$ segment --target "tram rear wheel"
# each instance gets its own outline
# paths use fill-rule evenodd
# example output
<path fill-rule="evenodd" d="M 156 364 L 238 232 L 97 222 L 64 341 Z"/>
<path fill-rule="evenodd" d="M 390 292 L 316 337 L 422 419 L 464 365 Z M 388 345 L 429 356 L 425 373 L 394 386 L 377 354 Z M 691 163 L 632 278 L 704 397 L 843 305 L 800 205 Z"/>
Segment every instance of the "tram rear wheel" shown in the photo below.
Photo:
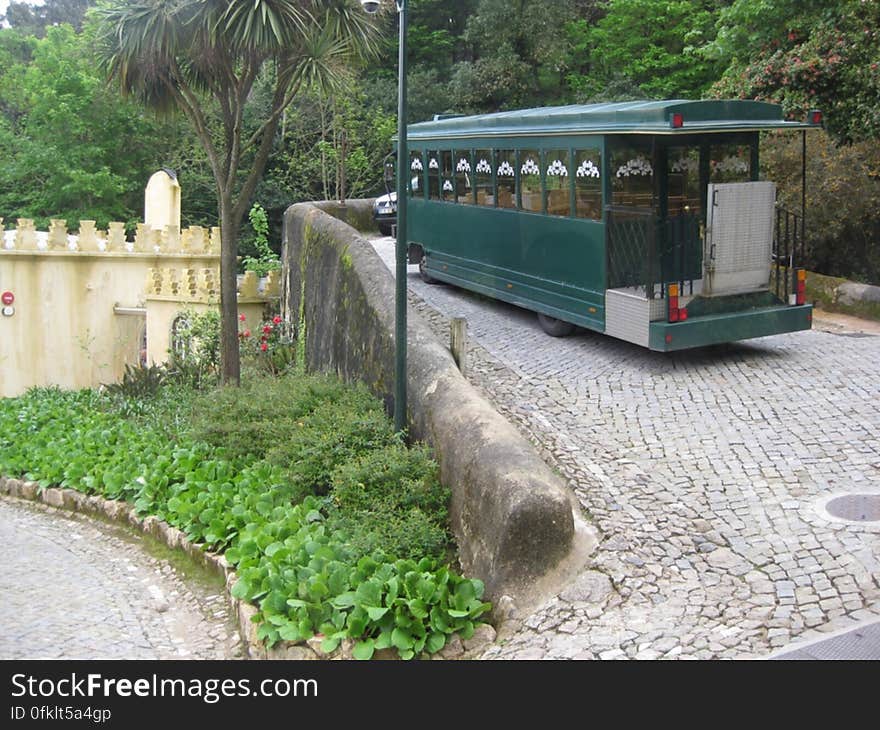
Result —
<path fill-rule="evenodd" d="M 544 332 L 549 335 L 555 337 L 565 337 L 571 334 L 575 328 L 574 324 L 557 319 L 541 313 L 537 313 L 538 322 Z"/>

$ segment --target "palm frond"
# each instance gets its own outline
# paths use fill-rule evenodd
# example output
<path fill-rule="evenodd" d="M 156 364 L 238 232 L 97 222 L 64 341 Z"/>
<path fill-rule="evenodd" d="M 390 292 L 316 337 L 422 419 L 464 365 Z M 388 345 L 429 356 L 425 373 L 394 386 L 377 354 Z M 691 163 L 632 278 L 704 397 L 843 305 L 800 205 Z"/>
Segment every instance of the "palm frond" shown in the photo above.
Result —
<path fill-rule="evenodd" d="M 228 2 L 215 2 L 224 9 L 219 13 L 212 32 L 237 51 L 252 52 L 275 53 L 298 45 L 300 40 L 314 20 L 306 4 L 295 0 L 232 0 Z"/>

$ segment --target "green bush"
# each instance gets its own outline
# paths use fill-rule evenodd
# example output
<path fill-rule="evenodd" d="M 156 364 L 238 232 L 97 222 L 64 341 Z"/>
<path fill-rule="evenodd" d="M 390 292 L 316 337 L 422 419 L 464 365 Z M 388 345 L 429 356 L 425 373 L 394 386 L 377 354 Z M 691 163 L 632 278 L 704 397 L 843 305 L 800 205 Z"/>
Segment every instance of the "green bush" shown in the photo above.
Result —
<path fill-rule="evenodd" d="M 331 377 L 299 374 L 289 374 L 280 378 L 255 376 L 243 381 L 240 388 L 219 388 L 206 392 L 195 400 L 192 407 L 192 434 L 195 439 L 205 441 L 214 446 L 223 446 L 232 457 L 264 458 L 274 448 L 288 439 L 301 428 L 300 420 L 311 413 L 321 404 L 333 403 L 345 397 L 350 387 Z"/>
<path fill-rule="evenodd" d="M 363 388 L 349 390 L 339 401 L 321 403 L 310 413 L 290 423 L 291 429 L 267 453 L 267 461 L 285 468 L 293 485 L 303 494 L 326 494 L 330 487 L 332 472 L 339 466 L 371 451 L 394 443 L 398 439 L 380 403 Z"/>
<path fill-rule="evenodd" d="M 392 444 L 341 464 L 332 473 L 331 507 L 328 514 L 328 525 L 347 534 L 351 548 L 357 555 L 367 555 L 380 548 L 403 558 L 417 559 L 426 555 L 442 557 L 451 544 L 447 528 L 449 491 L 440 484 L 438 468 L 427 448 L 422 446 L 407 448 L 400 444 Z"/>
<path fill-rule="evenodd" d="M 875 142 L 861 142 L 846 146 L 836 145 L 826 133 L 816 130 L 807 133 L 807 169 L 806 268 L 824 275 L 842 277 L 872 284 L 880 284 L 880 161 L 880 149 Z M 799 137 L 769 133 L 762 138 L 762 177 L 778 182 L 780 202 L 799 212 L 801 208 L 801 141 Z"/>

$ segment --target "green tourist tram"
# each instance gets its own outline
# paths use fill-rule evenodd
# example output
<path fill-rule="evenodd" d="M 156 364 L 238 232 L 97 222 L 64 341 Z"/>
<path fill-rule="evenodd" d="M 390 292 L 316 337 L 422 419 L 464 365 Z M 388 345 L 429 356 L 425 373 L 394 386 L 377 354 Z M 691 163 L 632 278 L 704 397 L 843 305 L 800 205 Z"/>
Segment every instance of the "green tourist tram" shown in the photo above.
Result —
<path fill-rule="evenodd" d="M 650 101 L 541 108 L 476 116 L 441 118 L 409 126 L 408 255 L 427 282 L 445 282 L 535 311 L 545 332 L 562 337 L 580 326 L 663 352 L 811 328 L 812 308 L 804 299 L 803 217 L 777 207 L 775 183 L 758 179 L 759 133 L 768 130 L 807 130 L 821 125 L 821 114 L 812 111 L 806 123 L 786 121 L 778 105 L 748 101 Z"/>

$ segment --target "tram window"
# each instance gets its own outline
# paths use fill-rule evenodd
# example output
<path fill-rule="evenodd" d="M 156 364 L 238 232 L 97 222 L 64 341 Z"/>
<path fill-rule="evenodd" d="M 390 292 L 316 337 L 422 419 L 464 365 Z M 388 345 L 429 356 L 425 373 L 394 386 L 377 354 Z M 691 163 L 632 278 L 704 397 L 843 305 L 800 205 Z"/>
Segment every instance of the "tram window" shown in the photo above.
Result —
<path fill-rule="evenodd" d="M 476 190 L 477 204 L 490 207 L 494 206 L 495 197 L 494 194 L 492 176 L 493 169 L 492 164 L 493 159 L 491 150 L 482 149 L 484 150 L 476 150 L 474 158 L 475 165 L 474 170 L 474 175 Z"/>
<path fill-rule="evenodd" d="M 441 185 L 440 178 L 440 156 L 438 151 L 430 151 L 427 153 L 428 163 L 428 186 L 429 198 L 432 200 L 441 200 L 440 189 Z"/>
<path fill-rule="evenodd" d="M 570 164 L 569 158 L 570 154 L 568 150 L 551 150 L 545 153 L 546 209 L 548 214 L 560 216 L 569 216 L 571 212 L 570 194 L 571 190 L 571 178 L 569 170 Z"/>
<path fill-rule="evenodd" d="M 422 197 L 422 182 L 423 178 L 424 164 L 421 151 L 410 151 L 410 184 L 408 188 L 411 197 Z"/>
<path fill-rule="evenodd" d="M 454 152 L 455 166 L 455 186 L 456 202 L 466 204 L 473 204 L 472 170 L 470 150 L 458 150 Z"/>
<path fill-rule="evenodd" d="M 711 145 L 710 150 L 710 183 L 720 183 L 747 182 L 751 180 L 751 153 L 749 145 L 724 144 L 722 145 Z"/>
<path fill-rule="evenodd" d="M 524 150 L 519 153 L 520 169 L 521 209 L 525 211 L 536 212 L 542 212 L 540 156 L 537 150 Z"/>
<path fill-rule="evenodd" d="M 668 215 L 677 216 L 686 213 L 700 214 L 701 204 L 700 175 L 700 152 L 698 147 L 669 147 L 667 159 L 668 199 Z"/>
<path fill-rule="evenodd" d="M 595 220 L 602 220 L 601 160 L 601 154 L 599 148 L 587 148 L 575 151 L 574 161 L 575 165 L 574 180 L 576 199 L 576 217 Z"/>
<path fill-rule="evenodd" d="M 496 167 L 497 188 L 498 202 L 497 207 L 504 208 L 516 208 L 516 156 L 514 150 L 502 150 L 497 152 Z"/>
<path fill-rule="evenodd" d="M 642 208 L 649 208 L 653 206 L 654 173 L 649 146 L 628 144 L 614 147 L 611 154 L 612 194 L 612 205 Z"/>
<path fill-rule="evenodd" d="M 441 188 L 441 199 L 450 202 L 454 202 L 455 198 L 453 155 L 453 151 L 441 151 L 440 156 Z"/>

